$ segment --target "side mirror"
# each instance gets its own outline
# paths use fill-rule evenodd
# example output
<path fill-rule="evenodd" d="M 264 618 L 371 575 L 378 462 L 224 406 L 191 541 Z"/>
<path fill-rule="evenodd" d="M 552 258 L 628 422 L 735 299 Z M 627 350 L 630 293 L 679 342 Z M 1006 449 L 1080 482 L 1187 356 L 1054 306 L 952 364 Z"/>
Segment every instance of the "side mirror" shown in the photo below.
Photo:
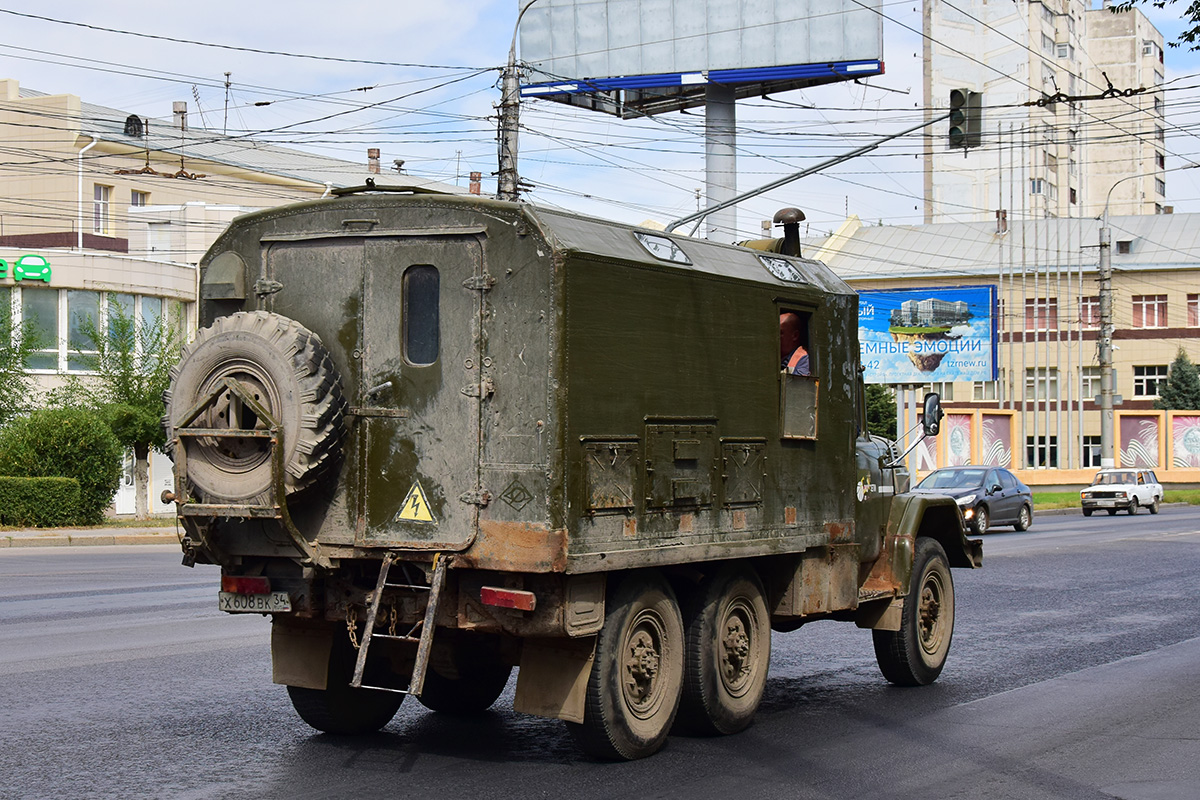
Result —
<path fill-rule="evenodd" d="M 924 396 L 923 407 L 922 424 L 925 436 L 937 436 L 940 430 L 940 422 L 944 414 L 940 404 L 940 395 L 931 392 Z"/>

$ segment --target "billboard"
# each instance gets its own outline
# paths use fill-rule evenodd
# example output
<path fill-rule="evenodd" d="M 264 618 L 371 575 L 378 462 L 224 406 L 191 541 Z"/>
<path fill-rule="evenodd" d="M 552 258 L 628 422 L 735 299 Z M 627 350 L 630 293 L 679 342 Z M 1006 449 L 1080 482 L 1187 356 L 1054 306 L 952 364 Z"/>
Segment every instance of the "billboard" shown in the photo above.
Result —
<path fill-rule="evenodd" d="M 660 112 L 704 104 L 704 85 L 710 82 L 736 87 L 740 98 L 883 73 L 882 0 L 825 0 L 813 4 L 782 0 L 539 0 L 526 11 L 520 25 L 521 59 L 529 65 L 529 74 L 522 78 L 521 96 L 559 100 L 623 116 Z"/>
<path fill-rule="evenodd" d="M 996 286 L 985 285 L 859 292 L 859 331 L 861 362 L 865 369 L 864 378 L 867 383 L 912 385 L 936 382 L 969 381 L 991 381 L 997 378 L 997 337 Z"/>

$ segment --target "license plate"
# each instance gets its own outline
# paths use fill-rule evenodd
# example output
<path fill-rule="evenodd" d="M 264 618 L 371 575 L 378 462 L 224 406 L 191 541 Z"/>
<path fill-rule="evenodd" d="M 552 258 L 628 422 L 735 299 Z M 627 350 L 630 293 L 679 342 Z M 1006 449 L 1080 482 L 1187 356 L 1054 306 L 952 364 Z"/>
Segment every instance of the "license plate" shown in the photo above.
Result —
<path fill-rule="evenodd" d="M 291 611 L 290 597 L 287 592 L 273 592 L 266 594 L 238 594 L 230 592 L 219 592 L 218 596 L 219 604 L 219 610 L 236 613 L 266 613 Z"/>

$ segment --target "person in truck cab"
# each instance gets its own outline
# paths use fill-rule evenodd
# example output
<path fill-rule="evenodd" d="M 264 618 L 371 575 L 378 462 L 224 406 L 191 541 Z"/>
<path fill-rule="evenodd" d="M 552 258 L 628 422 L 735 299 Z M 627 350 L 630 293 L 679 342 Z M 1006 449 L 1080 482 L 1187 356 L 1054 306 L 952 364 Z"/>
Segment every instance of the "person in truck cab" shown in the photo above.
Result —
<path fill-rule="evenodd" d="M 810 365 L 808 352 L 801 341 L 801 331 L 802 325 L 799 315 L 793 312 L 782 312 L 780 317 L 781 369 L 791 374 L 804 375 L 810 375 Z"/>

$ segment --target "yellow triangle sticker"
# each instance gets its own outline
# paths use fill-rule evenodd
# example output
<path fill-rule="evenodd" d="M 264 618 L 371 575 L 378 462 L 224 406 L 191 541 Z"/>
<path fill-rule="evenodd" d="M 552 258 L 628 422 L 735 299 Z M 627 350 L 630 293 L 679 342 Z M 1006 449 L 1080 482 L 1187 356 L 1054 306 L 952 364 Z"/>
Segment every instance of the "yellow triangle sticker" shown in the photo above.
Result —
<path fill-rule="evenodd" d="M 425 523 L 436 523 L 430 510 L 428 502 L 419 482 L 415 482 L 409 491 L 400 510 L 396 516 L 396 521 L 405 521 Z"/>

